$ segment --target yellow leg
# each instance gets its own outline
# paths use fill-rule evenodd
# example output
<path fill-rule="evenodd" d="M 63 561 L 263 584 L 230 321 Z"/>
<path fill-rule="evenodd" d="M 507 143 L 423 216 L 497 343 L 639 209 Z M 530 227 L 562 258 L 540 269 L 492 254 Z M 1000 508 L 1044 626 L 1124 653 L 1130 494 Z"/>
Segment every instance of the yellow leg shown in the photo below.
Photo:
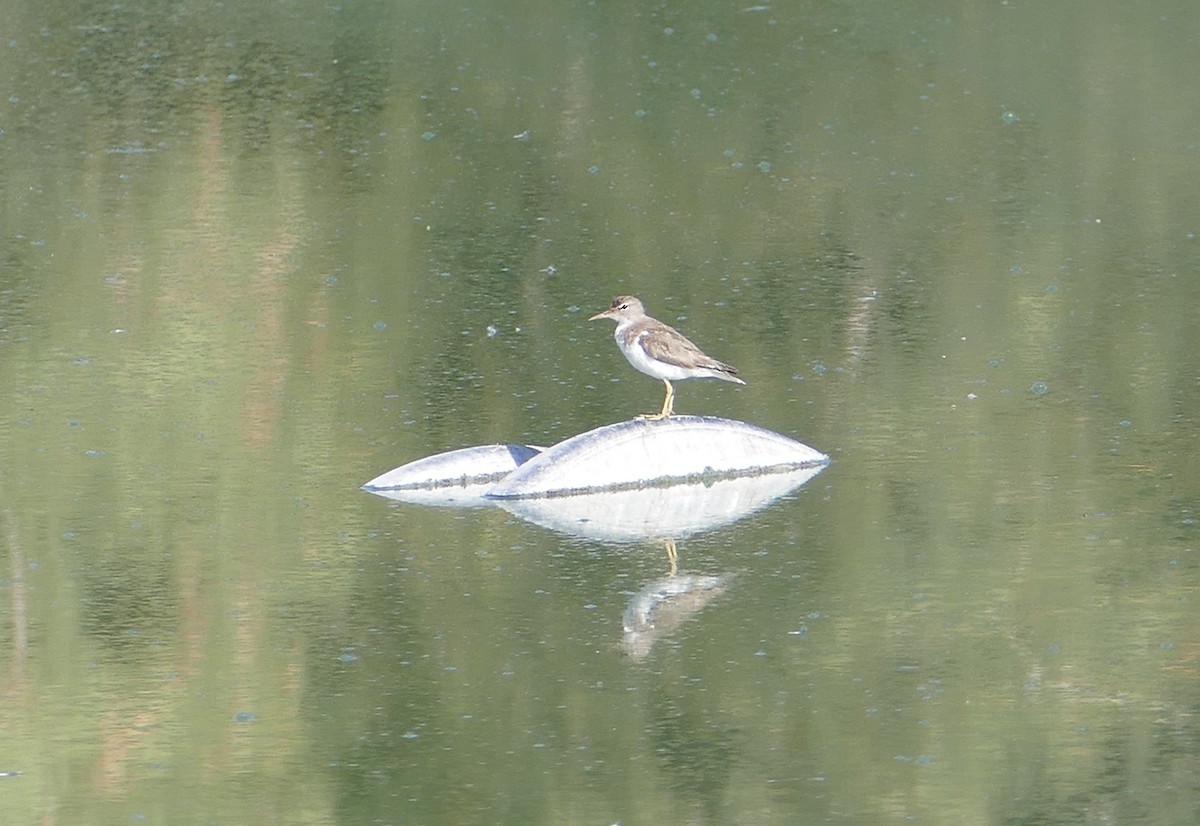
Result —
<path fill-rule="evenodd" d="M 670 568 L 670 576 L 675 576 L 677 573 L 677 548 L 674 538 L 669 538 L 663 541 L 665 541 Z"/>
<path fill-rule="evenodd" d="M 637 417 L 645 420 L 654 421 L 665 419 L 673 414 L 673 406 L 674 394 L 673 387 L 669 380 L 663 379 L 666 389 L 666 394 L 661 411 L 657 414 L 642 414 Z"/>

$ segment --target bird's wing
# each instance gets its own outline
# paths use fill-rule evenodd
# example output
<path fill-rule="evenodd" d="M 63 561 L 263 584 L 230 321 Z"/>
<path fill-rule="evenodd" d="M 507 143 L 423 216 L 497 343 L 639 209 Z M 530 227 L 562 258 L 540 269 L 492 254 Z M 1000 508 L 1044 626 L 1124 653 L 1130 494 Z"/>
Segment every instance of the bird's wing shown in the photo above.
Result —
<path fill-rule="evenodd" d="M 707 355 L 697 346 L 674 328 L 665 325 L 654 335 L 646 335 L 642 337 L 642 344 L 649 355 L 653 358 L 673 364 L 692 363 L 725 373 L 736 374 L 736 369 Z"/>

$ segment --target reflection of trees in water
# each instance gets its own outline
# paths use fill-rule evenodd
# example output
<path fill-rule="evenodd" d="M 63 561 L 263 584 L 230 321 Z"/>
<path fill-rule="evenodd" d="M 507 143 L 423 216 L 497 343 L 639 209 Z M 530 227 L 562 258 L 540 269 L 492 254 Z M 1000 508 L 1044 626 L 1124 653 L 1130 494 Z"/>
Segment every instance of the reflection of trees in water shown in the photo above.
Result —
<path fill-rule="evenodd" d="M 657 690 L 649 706 L 650 731 L 663 782 L 680 794 L 692 800 L 712 819 L 719 813 L 736 763 L 737 752 L 734 745 L 735 730 L 714 720 L 707 713 L 686 707 L 686 701 Z"/>
<path fill-rule="evenodd" d="M 36 62 L 53 66 L 51 73 L 30 72 L 25 76 L 31 84 L 44 84 L 47 76 L 59 84 L 22 90 L 20 98 L 49 101 L 42 114 L 76 122 L 99 123 L 111 130 L 114 149 L 149 151 L 183 131 L 190 135 L 196 110 L 216 105 L 237 124 L 227 139 L 240 139 L 244 151 L 262 150 L 273 138 L 309 139 L 327 151 L 362 153 L 377 130 L 374 124 L 389 91 L 377 26 L 348 14 L 306 14 L 302 11 L 235 13 L 224 8 L 191 13 L 173 4 L 158 7 L 107 5 L 81 10 L 72 18 L 45 24 Z M 53 129 L 47 122 L 41 126 L 63 140 L 76 130 Z M 90 114 L 80 106 L 96 107 Z"/>
<path fill-rule="evenodd" d="M 111 651 L 132 651 L 149 649 L 175 638 L 181 604 L 169 565 L 152 564 L 154 554 L 142 549 L 91 549 L 88 553 L 94 557 L 89 565 L 79 567 L 78 574 L 80 622 L 82 629 Z"/>

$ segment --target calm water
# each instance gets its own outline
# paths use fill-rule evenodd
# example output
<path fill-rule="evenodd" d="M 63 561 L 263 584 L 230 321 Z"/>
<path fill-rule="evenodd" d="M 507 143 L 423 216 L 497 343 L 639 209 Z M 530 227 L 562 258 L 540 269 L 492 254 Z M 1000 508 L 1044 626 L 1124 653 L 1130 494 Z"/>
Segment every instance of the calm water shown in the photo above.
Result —
<path fill-rule="evenodd" d="M 0 549 L 0 823 L 694 824 L 698 823 L 1183 824 L 1200 818 L 1200 238 L 1200 86 L 1194 82 L 1200 19 L 1193 0 L 1149 2 L 485 3 L 0 3 Z M 445 509 L 393 503 L 358 489 L 375 474 L 428 453 L 503 440 L 545 444 L 658 407 L 662 389 L 622 360 L 607 324 L 585 319 L 625 291 L 743 372 L 747 387 L 692 381 L 678 386 L 677 411 L 737 417 L 793 436 L 832 455 L 830 468 L 763 512 L 679 543 L 679 573 L 722 583 L 643 651 L 622 644 L 625 610 L 669 570 L 661 543 L 603 543 L 536 526 L 498 509 Z"/>

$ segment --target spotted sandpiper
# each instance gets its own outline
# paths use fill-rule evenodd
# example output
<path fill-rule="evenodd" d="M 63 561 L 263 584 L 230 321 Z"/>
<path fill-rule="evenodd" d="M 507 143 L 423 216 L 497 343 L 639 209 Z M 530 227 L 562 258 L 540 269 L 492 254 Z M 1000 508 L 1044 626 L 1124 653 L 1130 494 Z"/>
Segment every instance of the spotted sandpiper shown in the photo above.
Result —
<path fill-rule="evenodd" d="M 670 326 L 647 315 L 641 300 L 632 296 L 618 296 L 607 309 L 591 317 L 589 321 L 605 318 L 614 319 L 617 323 L 614 337 L 618 346 L 629 362 L 638 370 L 648 375 L 662 380 L 666 386 L 666 394 L 661 411 L 657 414 L 646 414 L 639 417 L 651 420 L 661 420 L 673 414 L 674 391 L 671 381 L 692 378 L 715 378 L 740 384 L 746 383 L 736 375 L 737 369 L 709 356 L 682 334 Z"/>

